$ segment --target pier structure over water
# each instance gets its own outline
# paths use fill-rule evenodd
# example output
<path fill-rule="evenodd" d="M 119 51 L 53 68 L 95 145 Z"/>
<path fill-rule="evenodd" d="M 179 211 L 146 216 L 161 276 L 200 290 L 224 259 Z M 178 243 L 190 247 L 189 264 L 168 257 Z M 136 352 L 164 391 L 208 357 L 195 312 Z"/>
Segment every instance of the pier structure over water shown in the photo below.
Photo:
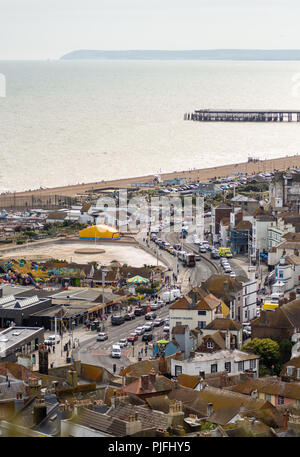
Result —
<path fill-rule="evenodd" d="M 204 109 L 202 110 L 195 110 L 194 113 L 185 113 L 184 120 L 200 121 L 204 122 L 209 121 L 244 122 L 300 122 L 300 111 L 292 110 L 236 110 L 232 109 L 224 110 Z"/>

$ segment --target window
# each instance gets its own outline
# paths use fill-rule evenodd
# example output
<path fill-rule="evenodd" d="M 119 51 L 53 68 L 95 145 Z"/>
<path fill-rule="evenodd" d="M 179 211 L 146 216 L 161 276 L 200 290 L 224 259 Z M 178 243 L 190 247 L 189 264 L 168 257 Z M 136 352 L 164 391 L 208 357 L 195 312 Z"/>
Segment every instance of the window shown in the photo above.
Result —
<path fill-rule="evenodd" d="M 208 341 L 207 344 L 207 348 L 212 349 L 213 349 L 214 345 L 212 341 Z"/>
<path fill-rule="evenodd" d="M 178 376 L 182 374 L 182 366 L 176 365 L 175 366 L 175 376 Z"/>
<path fill-rule="evenodd" d="M 206 315 L 206 311 L 198 311 L 198 315 Z"/>
<path fill-rule="evenodd" d="M 256 367 L 256 359 L 252 359 L 254 360 L 250 360 L 250 369 L 255 369 Z"/>
<path fill-rule="evenodd" d="M 293 374 L 294 366 L 287 366 L 287 374 L 288 376 L 292 376 Z"/>
<path fill-rule="evenodd" d="M 217 371 L 217 364 L 213 364 L 212 366 L 211 364 L 211 373 L 216 373 Z"/>
<path fill-rule="evenodd" d="M 265 400 L 271 402 L 271 395 L 269 394 L 265 394 Z"/>
<path fill-rule="evenodd" d="M 231 362 L 225 362 L 225 369 L 229 374 L 231 371 Z"/>
<path fill-rule="evenodd" d="M 283 277 L 283 272 L 281 269 L 279 272 L 279 278 L 282 279 L 283 279 L 284 275 Z"/>
<path fill-rule="evenodd" d="M 239 372 L 244 371 L 244 362 L 242 361 L 240 362 L 238 362 L 238 370 Z"/>
<path fill-rule="evenodd" d="M 176 326 L 179 325 L 183 324 L 182 323 L 181 321 L 177 322 L 176 321 Z"/>
<path fill-rule="evenodd" d="M 205 327 L 206 323 L 206 321 L 198 321 L 198 329 L 203 329 Z"/>
<path fill-rule="evenodd" d="M 297 379 L 300 379 L 300 368 L 297 368 Z"/>
<path fill-rule="evenodd" d="M 278 398 L 278 405 L 283 405 L 284 403 L 284 397 L 279 395 Z"/>

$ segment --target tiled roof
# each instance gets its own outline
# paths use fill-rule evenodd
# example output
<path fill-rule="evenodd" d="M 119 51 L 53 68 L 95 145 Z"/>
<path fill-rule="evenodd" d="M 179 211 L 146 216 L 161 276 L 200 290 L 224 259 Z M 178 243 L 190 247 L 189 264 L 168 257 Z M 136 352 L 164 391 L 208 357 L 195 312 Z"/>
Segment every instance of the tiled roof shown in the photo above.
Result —
<path fill-rule="evenodd" d="M 210 311 L 214 309 L 218 306 L 222 304 L 221 300 L 213 295 L 212 293 L 208 293 L 203 297 L 200 296 L 200 301 L 198 298 L 197 304 L 194 308 L 192 305 L 192 299 L 188 296 L 186 295 L 183 297 L 174 302 L 169 308 L 170 309 L 185 309 L 202 310 L 206 310 Z"/>
<path fill-rule="evenodd" d="M 149 374 L 152 369 L 154 369 L 156 373 L 158 372 L 159 364 L 159 360 L 147 361 L 149 360 L 145 360 L 128 366 L 123 370 L 120 372 L 120 376 L 124 376 L 127 374 L 134 377 L 139 377 L 146 374 Z"/>
<path fill-rule="evenodd" d="M 169 406 L 171 402 L 167 396 L 168 395 L 162 395 L 158 396 L 155 396 L 146 398 L 145 401 L 149 406 L 152 409 L 157 411 L 161 411 L 165 413 L 169 413 Z"/>
<path fill-rule="evenodd" d="M 172 389 L 174 384 L 170 380 L 163 376 L 157 376 L 154 382 L 151 381 L 149 377 L 148 381 L 148 385 L 146 389 L 143 388 L 142 381 L 142 377 L 136 380 L 126 386 L 122 388 L 123 392 L 128 393 L 137 394 L 145 394 L 163 391 L 167 391 Z"/>
<path fill-rule="evenodd" d="M 126 421 L 118 418 L 112 417 L 108 415 L 99 413 L 82 407 L 79 411 L 77 416 L 73 420 L 74 422 L 83 426 L 107 433 L 109 435 L 120 437 L 122 436 L 126 436 Z"/>
<path fill-rule="evenodd" d="M 185 374 L 182 374 L 177 377 L 177 379 L 178 383 L 183 386 L 189 388 L 194 389 L 199 383 L 199 377 Z"/>
<path fill-rule="evenodd" d="M 188 325 L 178 325 L 174 326 L 172 330 L 172 334 L 185 334 L 186 330 L 189 328 Z"/>
<path fill-rule="evenodd" d="M 140 406 L 136 406 L 129 404 L 124 403 L 120 403 L 116 408 L 110 410 L 107 414 L 111 417 L 120 419 L 126 421 L 131 416 L 137 415 L 137 420 L 141 421 L 142 425 L 142 429 L 157 428 L 162 428 L 164 429 L 168 427 L 168 416 L 164 413 L 160 411 L 154 411 L 151 409 Z"/>
<path fill-rule="evenodd" d="M 294 382 L 284 382 L 280 380 L 270 377 L 265 378 L 261 378 L 249 379 L 236 385 L 233 390 L 237 392 L 250 395 L 253 390 L 264 393 L 272 395 L 279 395 L 287 398 L 292 399 L 300 400 L 300 383 Z"/>
<path fill-rule="evenodd" d="M 215 330 L 230 330 L 237 331 L 242 329 L 242 324 L 229 318 L 216 318 L 204 327 L 206 328 L 204 329 Z"/>
<path fill-rule="evenodd" d="M 225 349 L 225 340 L 222 334 L 218 331 L 213 334 L 207 335 L 204 338 L 205 342 L 208 339 L 212 339 L 217 345 L 220 349 Z"/>
<path fill-rule="evenodd" d="M 252 229 L 252 225 L 250 221 L 245 221 L 243 220 L 239 222 L 235 227 L 235 229 L 242 230 L 250 230 Z"/>
<path fill-rule="evenodd" d="M 300 257 L 293 254 L 293 255 L 286 256 L 286 259 L 288 263 L 295 265 L 300 265 Z"/>
<path fill-rule="evenodd" d="M 172 391 L 167 395 L 171 399 L 176 399 L 182 401 L 184 404 L 184 409 L 191 412 L 193 411 L 203 417 L 207 417 L 207 404 L 212 403 L 214 412 L 208 420 L 211 422 L 222 425 L 226 425 L 234 416 L 240 412 L 240 408 L 243 407 L 245 411 L 251 412 L 254 411 L 259 410 L 267 406 L 273 407 L 263 400 L 254 400 L 244 395 L 222 389 L 215 388 L 208 386 L 200 391 L 197 391 L 181 387 Z"/>

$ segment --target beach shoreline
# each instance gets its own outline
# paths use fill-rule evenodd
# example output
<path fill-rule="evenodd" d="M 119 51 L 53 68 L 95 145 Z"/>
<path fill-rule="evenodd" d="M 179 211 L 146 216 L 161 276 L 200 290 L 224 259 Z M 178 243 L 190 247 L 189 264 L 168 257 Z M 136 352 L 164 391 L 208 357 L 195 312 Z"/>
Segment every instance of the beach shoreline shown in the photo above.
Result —
<path fill-rule="evenodd" d="M 194 169 L 164 173 L 160 174 L 162 182 L 167 179 L 181 178 L 185 178 L 187 182 L 198 181 L 204 181 L 215 178 L 219 178 L 231 176 L 240 173 L 245 173 L 250 174 L 262 172 L 271 172 L 275 170 L 282 171 L 295 167 L 300 167 L 300 155 L 292 155 L 278 158 L 238 163 L 200 169 Z M 133 190 L 136 187 L 132 184 L 144 184 L 146 183 L 153 184 L 155 173 L 147 175 L 127 178 L 106 180 L 101 181 L 48 188 L 24 191 L 6 194 L 11 198 L 12 195 L 21 197 L 50 195 L 60 195 L 68 197 L 74 197 L 88 193 L 95 192 L 100 189 L 115 188 L 129 188 Z M 6 195 L 1 195 L 0 199 L 2 204 Z"/>

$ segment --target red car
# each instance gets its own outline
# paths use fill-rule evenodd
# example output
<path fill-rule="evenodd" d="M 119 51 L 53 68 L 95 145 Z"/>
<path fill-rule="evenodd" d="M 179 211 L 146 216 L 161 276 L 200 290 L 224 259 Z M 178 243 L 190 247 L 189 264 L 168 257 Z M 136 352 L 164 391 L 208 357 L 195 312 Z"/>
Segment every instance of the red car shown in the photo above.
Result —
<path fill-rule="evenodd" d="M 134 333 L 132 333 L 128 336 L 127 341 L 129 342 L 136 341 L 138 339 L 138 335 Z"/>

